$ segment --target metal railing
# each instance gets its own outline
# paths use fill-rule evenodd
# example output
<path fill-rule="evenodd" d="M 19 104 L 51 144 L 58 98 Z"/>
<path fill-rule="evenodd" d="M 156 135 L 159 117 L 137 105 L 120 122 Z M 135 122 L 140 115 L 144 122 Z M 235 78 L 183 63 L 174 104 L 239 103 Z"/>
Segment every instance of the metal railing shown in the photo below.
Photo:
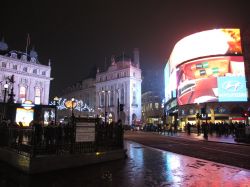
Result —
<path fill-rule="evenodd" d="M 70 124 L 63 126 L 51 126 L 43 127 L 39 125 L 31 127 L 18 127 L 20 126 L 13 127 L 3 126 L 2 127 L 0 123 L 0 147 L 8 149 L 16 152 L 20 154 L 28 156 L 33 157 L 40 155 L 49 155 L 54 154 L 58 155 L 67 154 L 73 154 L 90 153 L 102 151 L 106 151 L 123 148 L 123 130 L 122 126 L 116 124 L 112 125 L 101 125 L 99 124 L 95 126 L 95 141 L 91 142 L 75 142 L 75 124 Z"/>

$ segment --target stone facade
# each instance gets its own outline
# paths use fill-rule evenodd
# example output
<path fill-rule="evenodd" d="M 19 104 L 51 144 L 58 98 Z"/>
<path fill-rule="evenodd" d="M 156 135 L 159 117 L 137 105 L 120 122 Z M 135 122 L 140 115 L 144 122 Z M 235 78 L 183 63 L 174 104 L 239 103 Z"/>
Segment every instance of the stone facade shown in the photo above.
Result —
<path fill-rule="evenodd" d="M 8 88 L 6 96 L 6 100 L 8 99 L 8 95 L 13 85 L 13 89 L 15 96 L 13 101 L 17 103 L 21 103 L 26 100 L 30 100 L 36 104 L 42 104 L 46 105 L 49 103 L 50 81 L 52 80 L 51 75 L 51 67 L 49 61 L 49 65 L 44 65 L 40 64 L 36 55 L 35 57 L 36 52 L 32 51 L 33 52 L 33 56 L 28 55 L 28 56 L 24 53 L 17 51 L 13 51 L 7 52 L 4 54 L 1 50 L 0 61 L 0 88 L 1 86 L 0 95 L 0 101 L 3 102 L 5 93 L 4 84 L 8 83 Z M 14 78 L 14 84 L 10 84 L 8 80 L 12 75 Z"/>
<path fill-rule="evenodd" d="M 131 59 L 123 55 L 115 59 L 113 56 L 111 59 L 111 64 L 106 71 L 102 72 L 97 71 L 96 80 L 96 111 L 100 116 L 105 117 L 106 112 L 106 121 L 112 121 L 120 119 L 122 120 L 123 124 L 131 125 L 137 121 L 141 120 L 141 84 L 142 80 L 141 75 L 141 70 L 139 66 L 139 53 L 138 49 L 134 49 L 134 60 L 132 64 Z M 123 104 L 123 110 L 122 112 L 121 106 Z"/>
<path fill-rule="evenodd" d="M 149 91 L 142 94 L 142 119 L 143 123 L 161 124 L 162 122 L 163 113 L 162 102 L 162 96 L 160 96 L 157 92 Z"/>

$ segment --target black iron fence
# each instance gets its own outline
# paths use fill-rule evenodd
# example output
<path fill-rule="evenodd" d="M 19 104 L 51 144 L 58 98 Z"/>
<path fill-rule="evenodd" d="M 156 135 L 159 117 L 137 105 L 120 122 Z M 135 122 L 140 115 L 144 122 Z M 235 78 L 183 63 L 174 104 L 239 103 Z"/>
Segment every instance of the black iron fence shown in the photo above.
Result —
<path fill-rule="evenodd" d="M 94 141 L 76 142 L 76 127 L 75 123 L 61 125 L 51 125 L 43 127 L 39 124 L 35 124 L 30 127 L 22 127 L 15 125 L 0 124 L 0 146 L 13 151 L 16 151 L 17 153 L 33 157 L 40 155 L 46 155 L 55 154 L 59 155 L 64 154 L 74 154 L 89 153 L 119 149 L 123 148 L 123 129 L 122 125 L 118 123 L 109 124 L 105 124 L 95 123 L 95 136 Z"/>

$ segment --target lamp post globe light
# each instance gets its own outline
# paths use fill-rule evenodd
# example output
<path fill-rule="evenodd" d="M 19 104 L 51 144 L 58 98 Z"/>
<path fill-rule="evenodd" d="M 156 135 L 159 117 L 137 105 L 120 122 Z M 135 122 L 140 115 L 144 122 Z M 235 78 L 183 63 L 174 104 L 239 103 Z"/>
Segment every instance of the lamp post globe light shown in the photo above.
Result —
<path fill-rule="evenodd" d="M 54 100 L 55 108 L 55 124 L 57 124 L 57 109 L 58 105 L 59 97 L 55 96 L 53 100 Z"/>

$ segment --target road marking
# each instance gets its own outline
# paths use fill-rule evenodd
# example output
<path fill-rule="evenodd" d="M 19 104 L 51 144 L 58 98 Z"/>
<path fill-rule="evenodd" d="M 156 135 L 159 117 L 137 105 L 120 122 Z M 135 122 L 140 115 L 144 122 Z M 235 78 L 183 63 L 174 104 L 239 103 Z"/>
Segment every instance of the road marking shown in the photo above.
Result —
<path fill-rule="evenodd" d="M 211 150 L 215 150 L 216 151 L 228 153 L 238 155 L 249 157 L 250 157 L 250 155 L 242 154 L 233 152 L 220 150 L 212 148 L 202 147 L 202 148 Z"/>

